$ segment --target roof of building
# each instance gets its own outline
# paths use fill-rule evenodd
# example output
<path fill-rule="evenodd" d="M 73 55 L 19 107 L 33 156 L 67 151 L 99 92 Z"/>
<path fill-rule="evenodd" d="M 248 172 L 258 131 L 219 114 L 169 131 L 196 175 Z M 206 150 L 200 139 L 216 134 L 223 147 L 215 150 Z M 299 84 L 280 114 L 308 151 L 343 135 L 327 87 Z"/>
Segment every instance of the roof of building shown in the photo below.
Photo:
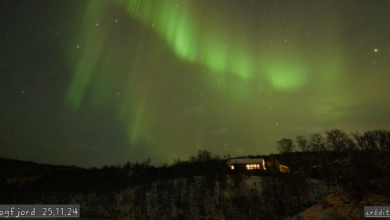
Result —
<path fill-rule="evenodd" d="M 246 158 L 242 158 L 240 159 L 229 159 L 226 164 L 239 164 L 256 163 L 262 163 L 264 162 L 264 158 L 252 158 L 254 159 Z"/>

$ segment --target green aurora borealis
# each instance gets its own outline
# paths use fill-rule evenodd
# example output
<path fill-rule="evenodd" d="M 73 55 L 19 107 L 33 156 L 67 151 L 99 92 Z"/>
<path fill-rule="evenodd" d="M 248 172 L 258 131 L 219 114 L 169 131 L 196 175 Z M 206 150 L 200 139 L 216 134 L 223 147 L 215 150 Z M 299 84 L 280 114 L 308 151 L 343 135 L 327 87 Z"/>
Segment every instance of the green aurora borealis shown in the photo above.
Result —
<path fill-rule="evenodd" d="M 388 129 L 389 123 L 389 53 L 390 46 L 388 42 L 390 31 L 387 24 L 390 20 L 389 3 L 382 1 L 373 2 L 365 1 L 346 2 L 334 1 L 278 1 L 248 0 L 242 1 L 222 0 L 91 0 L 74 2 L 72 15 L 68 21 L 58 21 L 68 33 L 61 41 L 62 53 L 70 74 L 61 98 L 64 111 L 69 110 L 72 117 L 94 115 L 90 125 L 93 132 L 95 119 L 111 121 L 115 130 L 103 124 L 99 131 L 107 128 L 107 135 L 117 132 L 125 134 L 126 140 L 119 141 L 117 146 L 102 146 L 91 140 L 88 151 L 95 147 L 108 154 L 112 148 L 117 148 L 115 155 L 106 160 L 103 155 L 98 157 L 99 163 L 122 163 L 127 160 L 137 161 L 151 157 L 153 162 L 171 162 L 178 157 L 186 158 L 203 148 L 221 155 L 229 153 L 233 155 L 268 154 L 276 151 L 276 141 L 301 135 L 308 135 L 337 127 L 349 132 L 380 128 Z M 104 139 L 104 134 L 99 133 L 100 139 Z M 81 134 L 85 131 L 75 129 Z M 71 143 L 78 143 L 77 138 Z"/>

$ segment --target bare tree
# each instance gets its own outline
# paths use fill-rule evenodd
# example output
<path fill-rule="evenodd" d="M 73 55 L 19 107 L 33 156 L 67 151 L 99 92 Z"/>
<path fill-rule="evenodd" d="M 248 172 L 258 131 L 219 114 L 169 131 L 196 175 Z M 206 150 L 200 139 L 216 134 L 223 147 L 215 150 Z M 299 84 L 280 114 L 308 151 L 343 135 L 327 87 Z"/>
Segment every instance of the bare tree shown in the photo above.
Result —
<path fill-rule="evenodd" d="M 175 185 L 173 180 L 160 180 L 156 182 L 155 181 L 154 188 L 155 192 L 154 193 L 154 198 L 152 199 L 154 212 L 155 215 L 160 217 L 163 218 L 171 219 L 172 215 L 172 204 Z"/>
<path fill-rule="evenodd" d="M 295 145 L 294 145 L 292 140 L 290 139 L 283 138 L 282 140 L 278 141 L 277 142 L 277 147 L 278 151 L 282 154 L 286 154 L 291 153 L 294 151 Z"/>
<path fill-rule="evenodd" d="M 362 134 L 361 134 L 357 132 L 352 134 L 353 137 L 357 143 L 359 148 L 364 151 L 389 151 L 390 149 L 390 132 L 385 130 L 374 130 L 370 131 L 366 131 Z"/>
<path fill-rule="evenodd" d="M 106 217 L 115 218 L 115 217 L 118 213 L 117 205 L 116 192 L 107 191 L 103 191 L 98 194 L 98 200 L 99 202 L 95 205 L 99 205 L 101 210 L 103 210 L 105 211 L 104 216 Z"/>
<path fill-rule="evenodd" d="M 222 210 L 222 212 L 224 212 L 225 206 L 226 195 L 225 194 L 228 189 L 228 178 L 227 173 L 223 172 L 217 177 L 218 186 L 217 189 L 217 197 L 215 205 L 217 208 L 218 209 Z"/>
<path fill-rule="evenodd" d="M 242 173 L 234 173 L 230 175 L 231 180 L 230 189 L 231 195 L 230 196 L 232 204 L 236 209 L 236 212 L 240 213 L 244 213 L 247 214 L 248 208 L 248 202 L 247 193 L 249 189 L 245 183 L 246 176 Z"/>
<path fill-rule="evenodd" d="M 379 132 L 379 138 L 380 146 L 382 151 L 390 151 L 390 132 L 385 130 L 381 130 L 377 132 Z"/>
<path fill-rule="evenodd" d="M 323 136 L 321 134 L 317 133 L 312 135 L 309 142 L 312 148 L 312 151 L 316 152 L 326 150 L 325 140 Z"/>
<path fill-rule="evenodd" d="M 206 216 L 210 213 L 208 213 L 207 204 L 207 194 L 205 182 L 205 177 L 201 176 L 200 176 L 196 178 L 196 180 L 193 185 L 193 197 L 195 202 L 195 206 L 198 210 L 198 214 L 201 216 Z"/>
<path fill-rule="evenodd" d="M 303 152 L 308 152 L 310 150 L 310 146 L 307 139 L 305 137 L 301 136 L 297 136 L 296 138 L 298 145 L 299 149 Z"/>
<path fill-rule="evenodd" d="M 332 129 L 334 130 L 327 131 L 326 134 L 326 142 L 329 150 L 332 150 L 337 153 L 346 153 L 350 154 L 357 149 L 356 145 L 353 141 L 345 132 L 338 129 Z"/>

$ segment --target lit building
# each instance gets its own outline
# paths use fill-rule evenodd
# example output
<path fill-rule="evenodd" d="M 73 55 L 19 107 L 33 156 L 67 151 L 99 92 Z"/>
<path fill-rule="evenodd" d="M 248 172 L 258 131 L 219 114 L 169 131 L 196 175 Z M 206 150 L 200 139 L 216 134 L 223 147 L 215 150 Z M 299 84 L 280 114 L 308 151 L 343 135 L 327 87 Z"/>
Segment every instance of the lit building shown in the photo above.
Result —
<path fill-rule="evenodd" d="M 247 158 L 243 158 L 239 159 L 229 159 L 226 164 L 230 170 L 240 169 L 253 170 L 265 170 L 265 162 L 263 158 L 255 158 L 251 159 Z"/>

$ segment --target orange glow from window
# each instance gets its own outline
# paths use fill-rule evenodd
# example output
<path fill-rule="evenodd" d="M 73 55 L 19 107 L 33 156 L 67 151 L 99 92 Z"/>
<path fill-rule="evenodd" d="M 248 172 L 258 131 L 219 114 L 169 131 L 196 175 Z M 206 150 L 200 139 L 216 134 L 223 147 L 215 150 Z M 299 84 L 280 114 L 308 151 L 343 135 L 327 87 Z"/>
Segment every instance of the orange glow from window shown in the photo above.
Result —
<path fill-rule="evenodd" d="M 247 170 L 258 169 L 260 169 L 260 165 L 258 164 L 247 164 L 246 166 Z"/>

